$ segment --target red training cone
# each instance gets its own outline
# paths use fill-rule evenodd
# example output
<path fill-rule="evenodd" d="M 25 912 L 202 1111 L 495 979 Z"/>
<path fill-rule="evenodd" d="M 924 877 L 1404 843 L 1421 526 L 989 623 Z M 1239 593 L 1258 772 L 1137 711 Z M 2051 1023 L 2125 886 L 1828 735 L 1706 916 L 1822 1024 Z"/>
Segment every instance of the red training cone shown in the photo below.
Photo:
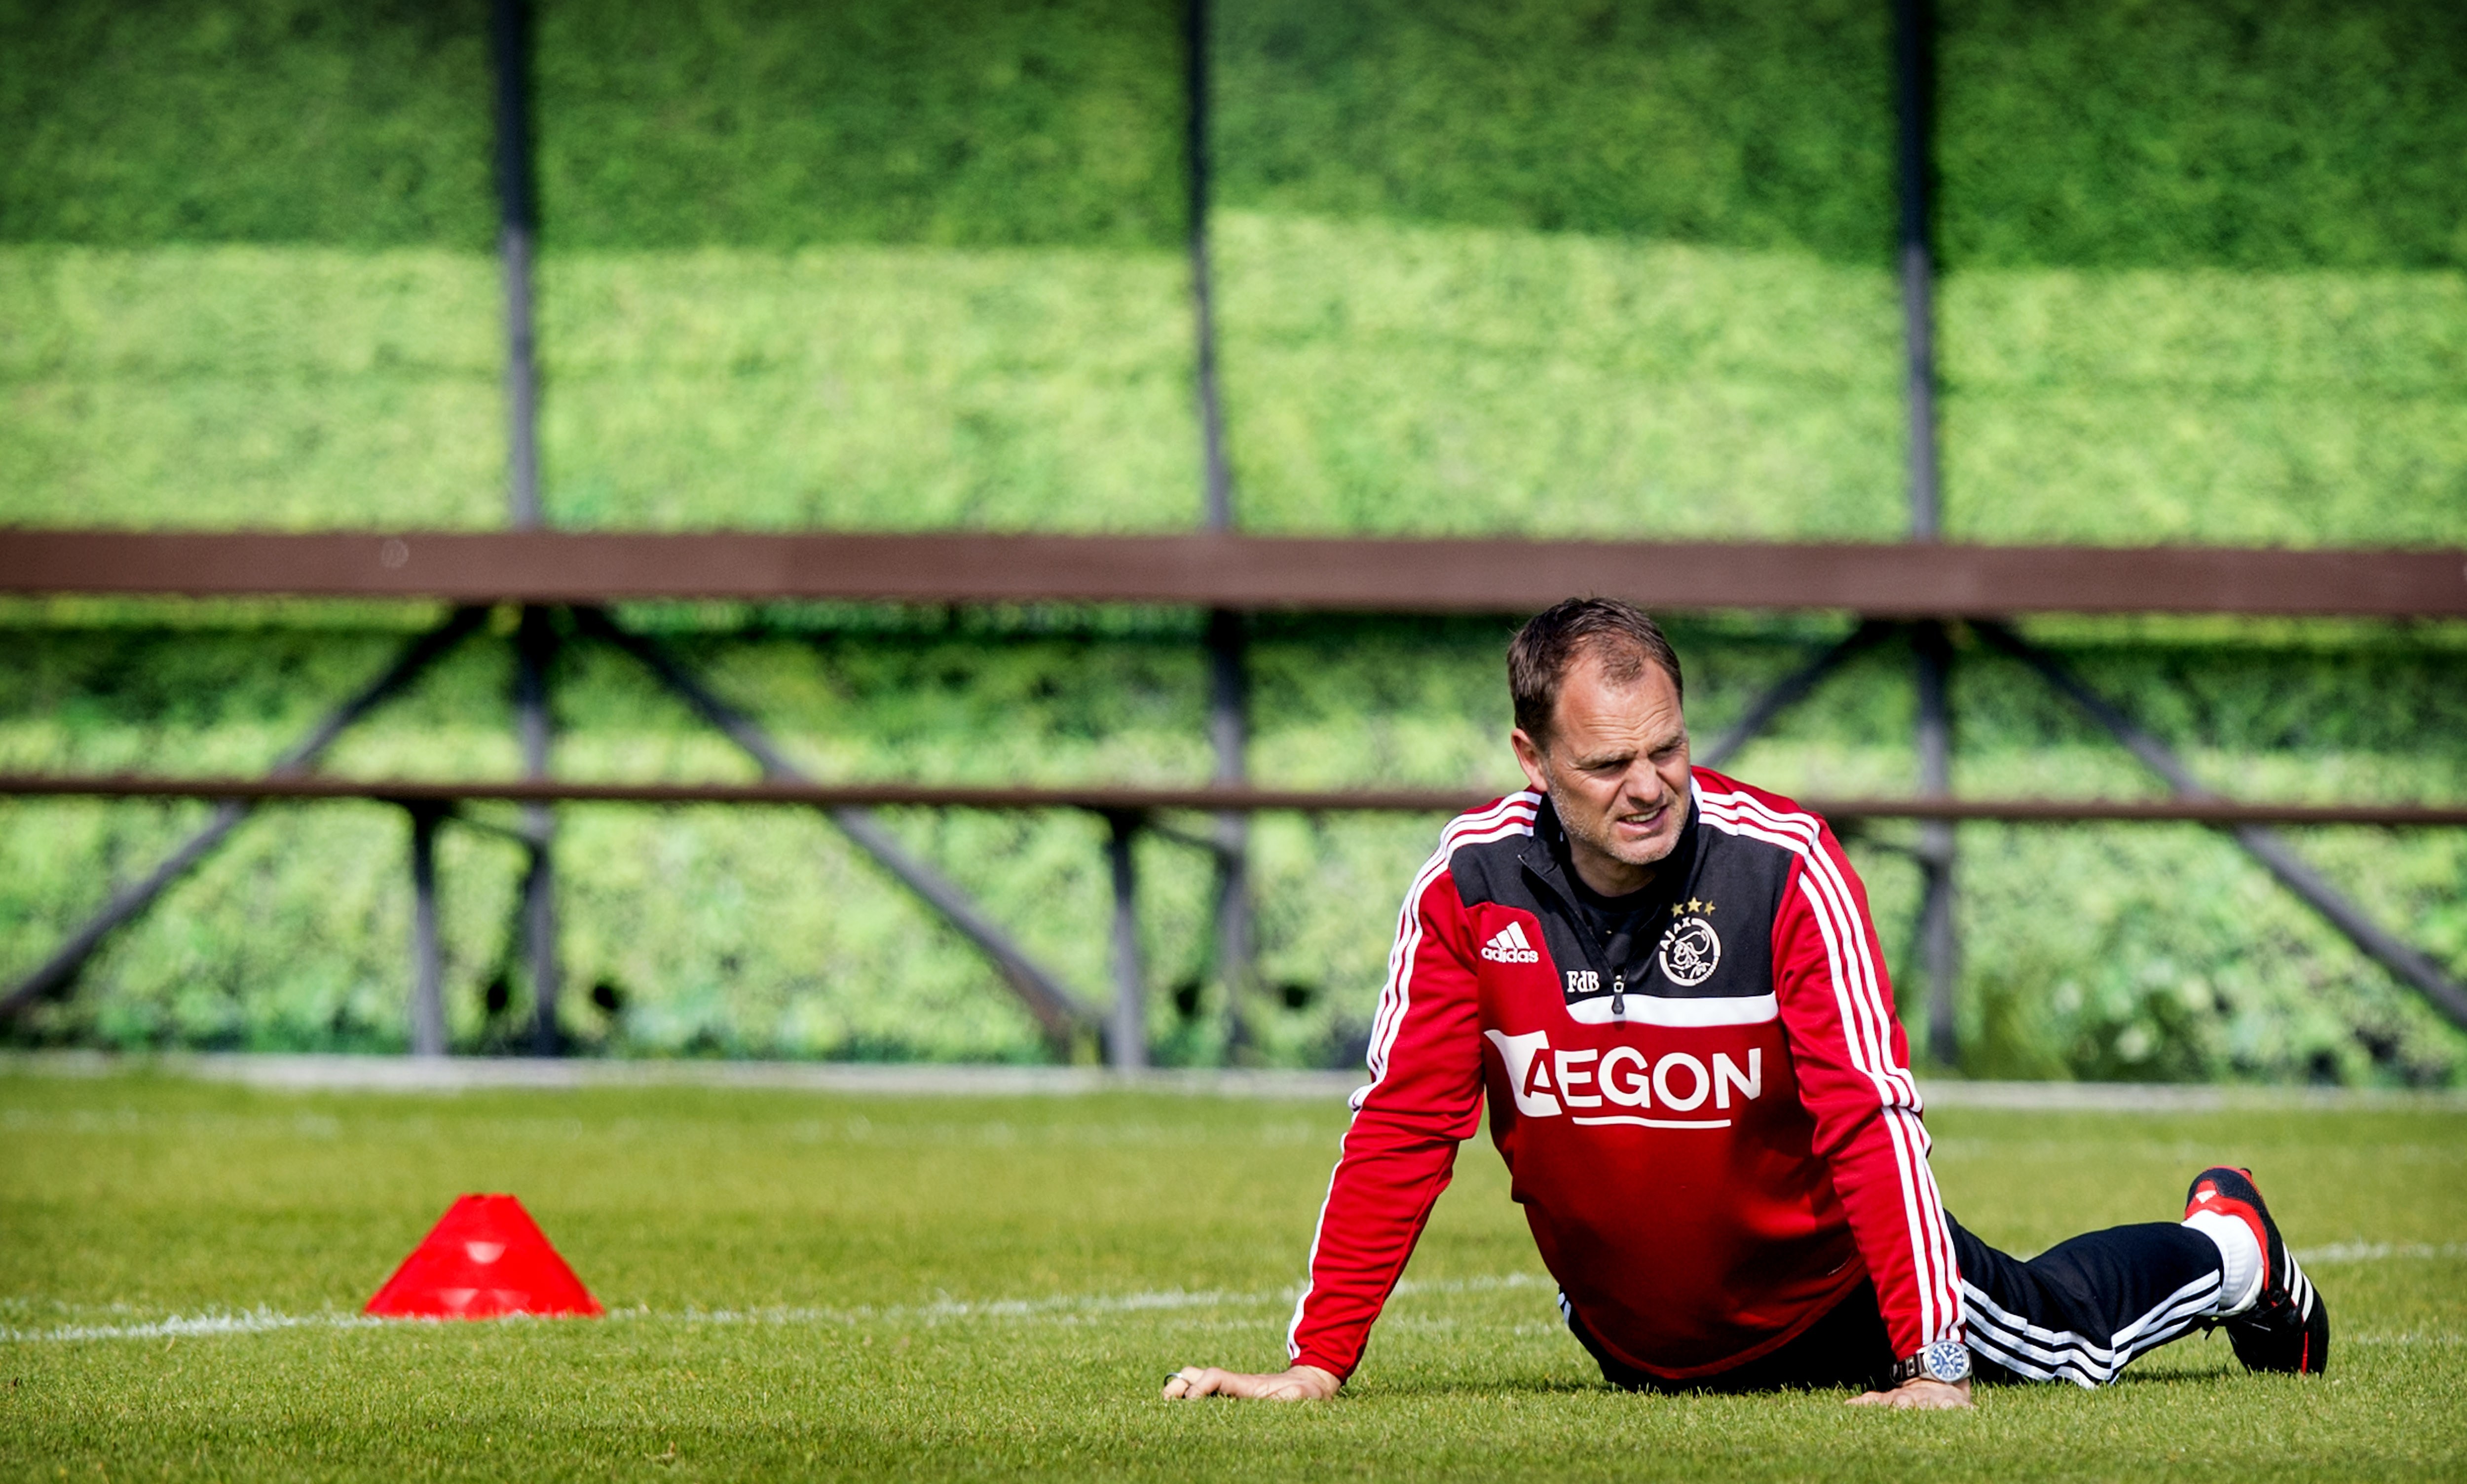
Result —
<path fill-rule="evenodd" d="M 370 1301 L 365 1312 L 375 1316 L 484 1318 L 513 1315 L 598 1316 L 603 1312 L 513 1195 L 463 1195 Z"/>

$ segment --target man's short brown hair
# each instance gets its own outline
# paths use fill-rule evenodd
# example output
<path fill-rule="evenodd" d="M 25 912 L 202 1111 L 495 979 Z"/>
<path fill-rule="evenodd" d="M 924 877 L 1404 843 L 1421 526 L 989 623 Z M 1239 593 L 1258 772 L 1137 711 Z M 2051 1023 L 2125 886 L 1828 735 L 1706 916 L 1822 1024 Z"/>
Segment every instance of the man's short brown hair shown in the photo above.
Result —
<path fill-rule="evenodd" d="M 1516 726 L 1539 742 L 1547 742 L 1556 702 L 1569 667 L 1581 654 L 1595 654 L 1611 682 L 1626 686 L 1641 676 L 1646 663 L 1658 664 L 1670 678 L 1675 690 L 1684 701 L 1684 682 L 1677 653 L 1652 618 L 1629 603 L 1608 598 L 1569 598 L 1528 620 L 1508 649 L 1507 665 Z"/>

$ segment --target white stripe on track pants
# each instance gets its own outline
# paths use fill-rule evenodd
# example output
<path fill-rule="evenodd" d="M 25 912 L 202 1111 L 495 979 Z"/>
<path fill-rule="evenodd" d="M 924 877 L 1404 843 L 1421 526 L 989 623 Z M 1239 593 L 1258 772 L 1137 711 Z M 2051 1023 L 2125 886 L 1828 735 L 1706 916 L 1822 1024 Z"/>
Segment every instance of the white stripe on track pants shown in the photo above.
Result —
<path fill-rule="evenodd" d="M 2112 1383 L 2132 1360 L 2192 1330 L 2214 1307 L 2222 1275 L 2219 1249 L 2207 1236 L 2174 1224 L 2133 1225 L 2082 1234 L 2026 1261 L 1997 1250 L 1952 1221 L 1975 1369 L 1983 1382 L 2069 1382 L 2087 1387 Z M 1752 1391 L 1789 1387 L 1867 1386 L 1881 1383 L 1896 1360 L 1870 1287 L 1864 1283 L 1829 1313 L 1781 1348 L 1728 1371 L 1677 1383 L 1629 1367 L 1605 1354 L 1579 1316 L 1561 1302 L 1573 1334 L 1596 1359 L 1612 1384 L 1633 1389 Z"/>

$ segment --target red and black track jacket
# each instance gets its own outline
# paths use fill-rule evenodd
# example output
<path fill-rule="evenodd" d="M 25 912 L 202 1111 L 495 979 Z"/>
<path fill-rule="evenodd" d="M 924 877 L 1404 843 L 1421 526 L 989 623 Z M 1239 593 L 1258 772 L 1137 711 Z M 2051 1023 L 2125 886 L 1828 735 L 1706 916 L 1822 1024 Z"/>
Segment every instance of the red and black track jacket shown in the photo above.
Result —
<path fill-rule="evenodd" d="M 1544 797 L 1523 792 L 1454 820 L 1408 892 L 1368 1054 L 1371 1082 L 1359 1092 L 1312 1247 L 1309 1280 L 1288 1337 L 1293 1360 L 1349 1376 L 1488 1094 L 1491 1129 L 1544 1259 L 1573 1311 L 1616 1360 L 1670 1380 L 1715 1374 L 1778 1347 L 1870 1278 L 1897 1355 L 1962 1335 L 1961 1300 L 1949 1232 L 1927 1159 L 1930 1145 L 1862 886 L 1824 821 L 1780 798 L 1696 769 L 1687 828 L 1649 890 L 1659 939 L 1622 975 L 1580 916 L 1558 821 Z"/>

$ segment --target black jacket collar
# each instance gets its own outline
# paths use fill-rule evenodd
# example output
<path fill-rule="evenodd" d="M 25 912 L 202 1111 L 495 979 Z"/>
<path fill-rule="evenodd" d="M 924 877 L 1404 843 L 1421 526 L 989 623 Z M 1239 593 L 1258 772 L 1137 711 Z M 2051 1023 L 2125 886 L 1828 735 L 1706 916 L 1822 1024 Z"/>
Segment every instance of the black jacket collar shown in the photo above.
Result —
<path fill-rule="evenodd" d="M 1534 835 L 1520 855 L 1521 865 L 1568 910 L 1574 912 L 1581 899 L 1570 854 L 1570 842 L 1550 799 L 1546 795 L 1536 808 Z M 1671 854 L 1654 866 L 1654 876 L 1646 890 L 1659 894 L 1681 894 L 1695 873 L 1700 820 L 1694 789 L 1690 786 L 1686 822 Z"/>

